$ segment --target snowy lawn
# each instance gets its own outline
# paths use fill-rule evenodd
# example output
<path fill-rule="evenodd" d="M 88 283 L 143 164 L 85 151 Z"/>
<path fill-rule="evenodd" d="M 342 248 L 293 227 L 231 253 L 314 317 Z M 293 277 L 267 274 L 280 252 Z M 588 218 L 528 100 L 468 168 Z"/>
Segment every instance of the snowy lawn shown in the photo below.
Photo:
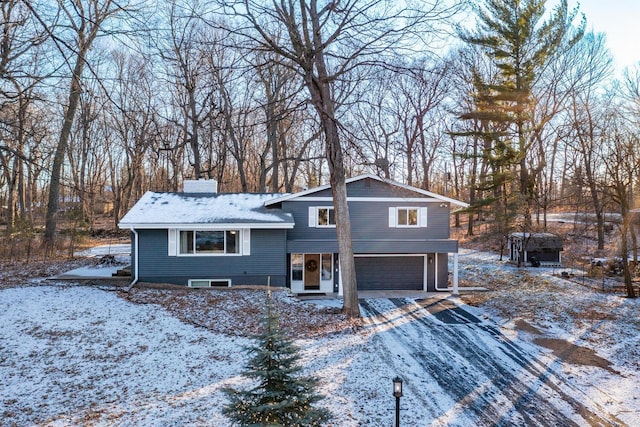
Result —
<path fill-rule="evenodd" d="M 405 395 L 402 399 L 402 425 L 459 425 L 525 424 L 540 419 L 547 426 L 560 419 L 580 425 L 600 424 L 640 425 L 639 322 L 640 303 L 611 294 L 601 294 L 551 276 L 549 270 L 519 270 L 498 263 L 496 257 L 464 251 L 460 259 L 462 284 L 488 286 L 492 291 L 439 300 L 366 300 L 363 307 L 366 317 L 362 323 L 348 321 L 333 309 L 300 302 L 279 291 L 273 294 L 284 327 L 293 335 L 304 352 L 305 373 L 320 377 L 320 392 L 327 397 L 319 403 L 334 413 L 333 426 L 388 426 L 393 424 L 395 403 L 391 393 L 391 379 L 398 374 L 405 380 Z M 259 327 L 264 305 L 257 290 L 177 290 L 135 289 L 130 295 L 102 288 L 33 281 L 30 286 L 0 289 L 0 425 L 81 425 L 166 426 L 199 425 L 224 426 L 230 423 L 219 413 L 225 402 L 222 387 L 241 385 L 246 355 L 241 349 L 251 342 L 249 337 Z M 572 357 L 573 346 L 563 353 L 545 340 L 556 339 L 594 350 L 595 359 Z M 543 420 L 544 411 L 555 417 Z"/>

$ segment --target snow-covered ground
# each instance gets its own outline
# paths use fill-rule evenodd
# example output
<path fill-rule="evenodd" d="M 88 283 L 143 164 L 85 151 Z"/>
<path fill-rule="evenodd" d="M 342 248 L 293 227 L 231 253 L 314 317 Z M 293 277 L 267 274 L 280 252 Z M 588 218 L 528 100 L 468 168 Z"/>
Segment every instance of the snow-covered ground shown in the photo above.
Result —
<path fill-rule="evenodd" d="M 467 283 L 491 288 L 477 308 L 471 295 L 459 298 L 395 299 L 374 299 L 363 301 L 364 324 L 362 328 L 302 337 L 297 342 L 303 350 L 305 371 L 320 378 L 321 405 L 333 412 L 333 426 L 388 426 L 393 424 L 395 403 L 390 380 L 397 375 L 404 379 L 401 425 L 555 425 L 559 423 L 640 425 L 639 323 L 623 316 L 638 317 L 640 303 L 610 294 L 600 294 L 551 276 L 552 270 L 519 270 L 498 262 L 494 255 L 464 250 L 460 257 L 461 279 Z M 224 426 L 230 424 L 220 413 L 225 401 L 221 388 L 240 385 L 246 356 L 242 348 L 251 341 L 243 335 L 217 331 L 215 325 L 225 323 L 206 319 L 216 313 L 207 311 L 202 302 L 213 303 L 207 290 L 174 294 L 169 291 L 139 291 L 144 300 L 128 299 L 107 287 L 87 287 L 55 282 L 31 283 L 27 286 L 0 290 L 0 413 L 1 425 L 130 425 L 166 426 L 199 425 Z M 569 357 L 535 344 L 534 339 L 555 338 L 593 349 L 612 364 L 601 367 L 566 362 Z M 303 316 L 324 308 L 285 298 L 286 309 Z M 197 309 L 198 321 L 189 310 L 190 300 Z M 525 330 L 518 326 L 523 319 L 533 328 Z M 254 308 L 246 311 L 246 317 L 253 316 Z"/>

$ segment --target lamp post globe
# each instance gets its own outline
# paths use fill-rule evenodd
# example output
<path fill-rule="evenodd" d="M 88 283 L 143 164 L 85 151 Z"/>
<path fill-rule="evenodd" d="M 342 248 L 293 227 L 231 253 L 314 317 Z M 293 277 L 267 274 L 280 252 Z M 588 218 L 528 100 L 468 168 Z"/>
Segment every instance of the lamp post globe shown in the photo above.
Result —
<path fill-rule="evenodd" d="M 403 396 L 402 391 L 403 382 L 402 379 L 396 376 L 393 380 L 393 396 L 395 397 L 399 397 Z"/>

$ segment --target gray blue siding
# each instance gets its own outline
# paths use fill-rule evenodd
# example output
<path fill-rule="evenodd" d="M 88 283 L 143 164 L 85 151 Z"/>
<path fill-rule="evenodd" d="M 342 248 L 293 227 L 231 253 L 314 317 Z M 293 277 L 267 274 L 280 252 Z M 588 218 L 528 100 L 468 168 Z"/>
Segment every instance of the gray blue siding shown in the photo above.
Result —
<path fill-rule="evenodd" d="M 347 193 L 348 197 L 388 197 L 407 198 L 426 197 L 426 196 L 404 188 L 390 185 L 380 181 L 369 178 L 365 178 L 361 180 L 351 182 L 347 184 Z M 310 194 L 311 197 L 332 197 L 332 192 L 330 188 Z"/>
<path fill-rule="evenodd" d="M 282 286 L 286 284 L 286 230 L 251 230 L 251 256 L 168 256 L 168 233 L 167 229 L 157 230 L 144 230 L 138 230 L 139 236 L 140 267 L 139 276 L 139 281 L 170 283 L 187 285 L 188 279 L 232 279 L 232 285 L 267 285 L 267 277 L 271 277 L 271 284 L 275 286 Z"/>
<path fill-rule="evenodd" d="M 347 184 L 351 222 L 351 229 L 354 253 L 362 257 L 356 258 L 359 286 L 372 289 L 423 289 L 426 269 L 427 289 L 433 292 L 437 280 L 438 289 L 445 289 L 448 281 L 448 254 L 458 252 L 458 241 L 450 239 L 450 204 L 413 191 L 367 177 Z M 189 279 L 231 279 L 232 285 L 265 285 L 269 277 L 273 286 L 283 286 L 289 283 L 289 253 L 332 253 L 338 255 L 336 229 L 331 227 L 309 227 L 309 207 L 332 206 L 331 189 L 326 189 L 274 204 L 273 208 L 292 214 L 295 225 L 293 229 L 251 229 L 251 254 L 247 256 L 168 256 L 168 229 L 138 229 L 138 275 L 140 281 L 171 283 L 186 285 Z M 390 207 L 427 207 L 427 227 L 389 227 L 389 211 Z M 136 254 L 132 251 L 132 263 Z"/>
<path fill-rule="evenodd" d="M 349 206 L 353 240 L 390 239 L 394 240 L 417 239 L 448 239 L 450 234 L 449 225 L 449 207 L 441 207 L 439 202 L 420 203 L 414 202 L 350 201 Z M 320 239 L 336 239 L 336 232 L 335 228 L 324 227 L 320 228 L 308 227 L 308 208 L 315 206 L 332 206 L 331 202 L 313 201 L 288 201 L 283 203 L 282 209 L 293 214 L 296 226 L 288 232 L 288 239 L 293 240 Z M 389 207 L 424 207 L 427 206 L 427 227 L 421 228 L 416 227 L 406 228 L 389 227 Z"/>

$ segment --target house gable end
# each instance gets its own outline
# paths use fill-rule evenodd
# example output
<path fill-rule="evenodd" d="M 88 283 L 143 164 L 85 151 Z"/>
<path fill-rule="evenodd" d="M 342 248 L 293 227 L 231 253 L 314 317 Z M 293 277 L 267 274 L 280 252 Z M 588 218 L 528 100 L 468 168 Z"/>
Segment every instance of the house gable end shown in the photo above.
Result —
<path fill-rule="evenodd" d="M 468 207 L 468 204 L 460 201 L 443 196 L 421 189 L 378 177 L 374 175 L 368 174 L 346 180 L 348 198 L 353 198 L 360 197 L 364 198 L 399 199 L 433 199 L 454 204 L 463 207 Z M 266 202 L 265 206 L 273 205 L 287 201 L 305 201 L 305 199 L 312 199 L 331 198 L 332 196 L 330 185 L 324 185 L 316 188 L 280 197 Z"/>

